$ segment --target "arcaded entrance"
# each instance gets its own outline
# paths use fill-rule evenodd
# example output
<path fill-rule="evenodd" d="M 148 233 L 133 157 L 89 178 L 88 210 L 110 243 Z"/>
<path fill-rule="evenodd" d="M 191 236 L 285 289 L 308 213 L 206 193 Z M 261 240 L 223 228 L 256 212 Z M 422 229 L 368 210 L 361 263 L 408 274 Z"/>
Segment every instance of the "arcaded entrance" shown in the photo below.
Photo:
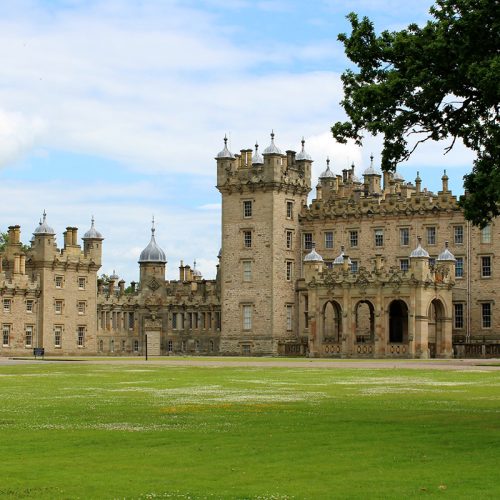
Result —
<path fill-rule="evenodd" d="M 408 344 L 408 308 L 405 302 L 401 300 L 395 300 L 390 303 L 389 310 L 389 344 Z"/>
<path fill-rule="evenodd" d="M 445 314 L 444 307 L 441 301 L 437 299 L 433 299 L 429 306 L 428 313 L 428 342 L 429 354 L 431 358 L 440 357 L 444 354 L 444 348 L 443 344 L 444 338 L 444 322 Z"/>
<path fill-rule="evenodd" d="M 323 308 L 322 320 L 323 324 L 323 341 L 337 344 L 341 342 L 342 334 L 342 314 L 340 305 L 335 301 L 327 301 Z"/>

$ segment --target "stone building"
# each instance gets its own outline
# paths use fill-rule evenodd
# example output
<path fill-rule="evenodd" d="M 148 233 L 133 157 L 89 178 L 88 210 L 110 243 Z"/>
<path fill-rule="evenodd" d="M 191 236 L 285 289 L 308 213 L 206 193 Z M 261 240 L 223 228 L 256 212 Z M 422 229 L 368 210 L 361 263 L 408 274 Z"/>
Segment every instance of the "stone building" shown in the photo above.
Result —
<path fill-rule="evenodd" d="M 9 241 L 0 257 L 0 321 L 3 339 L 1 356 L 28 354 L 33 347 L 44 347 L 47 354 L 163 355 L 173 354 L 282 355 L 333 357 L 435 357 L 500 355 L 500 316 L 494 312 L 500 282 L 498 220 L 481 230 L 466 222 L 443 174 L 441 191 L 434 194 L 423 187 L 419 175 L 412 184 L 399 175 L 377 172 L 372 161 L 359 178 L 353 166 L 335 175 L 328 159 L 310 203 L 312 157 L 305 150 L 304 140 L 299 152 L 279 150 L 271 133 L 271 144 L 260 153 L 257 146 L 232 154 L 225 138 L 223 149 L 217 155 L 217 186 L 222 198 L 221 250 L 216 280 L 204 280 L 197 268 L 180 263 L 178 280 L 165 280 L 167 257 L 156 242 L 153 222 L 151 240 L 139 257 L 139 280 L 128 285 L 114 273 L 106 282 L 96 279 L 101 263 L 103 237 L 92 223 L 79 246 L 76 227 L 67 227 L 62 250 L 56 247 L 55 234 L 44 216 L 27 249 L 21 244 L 19 226 L 9 227 Z"/>
<path fill-rule="evenodd" d="M 8 242 L 0 259 L 0 294 L 1 298 L 0 323 L 2 330 L 2 355 L 6 356 L 31 354 L 33 347 L 44 347 L 47 355 L 69 354 L 92 355 L 96 353 L 97 272 L 101 265 L 102 237 L 95 229 L 93 220 L 90 230 L 83 237 L 83 250 L 78 243 L 77 228 L 68 226 L 64 234 L 64 246 L 61 250 L 56 245 L 55 231 L 47 224 L 46 213 L 33 233 L 30 247 L 26 249 L 21 243 L 19 226 L 9 226 Z"/>

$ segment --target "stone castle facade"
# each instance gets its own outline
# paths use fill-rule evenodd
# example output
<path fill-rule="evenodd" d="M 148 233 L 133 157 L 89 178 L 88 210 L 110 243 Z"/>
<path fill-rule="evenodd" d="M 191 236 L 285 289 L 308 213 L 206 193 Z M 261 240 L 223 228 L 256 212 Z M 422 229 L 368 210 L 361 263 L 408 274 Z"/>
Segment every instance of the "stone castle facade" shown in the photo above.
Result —
<path fill-rule="evenodd" d="M 10 226 L 8 242 L 0 256 L 0 323 L 2 330 L 1 356 L 28 355 L 34 347 L 44 347 L 46 355 L 165 355 L 171 354 L 282 355 L 329 357 L 396 357 L 413 358 L 500 355 L 500 315 L 495 314 L 496 295 L 500 285 L 498 220 L 481 230 L 467 223 L 449 187 L 446 172 L 442 178 L 442 189 L 436 194 L 422 188 L 419 176 L 412 184 L 398 174 L 380 173 L 371 164 L 358 179 L 352 166 L 336 176 L 327 164 L 319 179 L 314 198 L 309 202 L 312 160 L 302 140 L 302 150 L 281 152 L 271 134 L 271 144 L 260 154 L 257 146 L 232 155 L 226 144 L 217 157 L 217 186 L 222 198 L 222 246 L 216 280 L 205 280 L 196 268 L 180 264 L 178 280 L 165 280 L 166 256 L 156 242 L 153 223 L 151 240 L 139 257 L 139 281 L 128 286 L 114 274 L 105 281 L 96 278 L 101 264 L 103 238 L 93 224 L 83 237 L 83 247 L 78 244 L 77 228 L 67 227 L 62 250 L 56 247 L 54 230 L 47 224 L 45 213 L 27 249 L 21 243 L 19 226 Z"/>

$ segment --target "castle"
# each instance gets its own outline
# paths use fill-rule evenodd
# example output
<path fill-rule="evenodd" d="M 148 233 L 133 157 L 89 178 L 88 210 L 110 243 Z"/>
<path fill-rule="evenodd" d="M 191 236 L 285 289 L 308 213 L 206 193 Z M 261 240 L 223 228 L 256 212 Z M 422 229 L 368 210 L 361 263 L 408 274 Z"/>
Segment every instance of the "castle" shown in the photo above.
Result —
<path fill-rule="evenodd" d="M 442 178 L 442 189 L 436 194 L 422 188 L 418 174 L 414 184 L 395 174 L 377 172 L 372 162 L 358 179 L 353 166 L 336 176 L 327 162 L 310 205 L 312 159 L 306 150 L 281 152 L 271 135 L 271 144 L 260 154 L 257 146 L 232 154 L 226 145 L 217 155 L 217 187 L 222 197 L 222 246 L 215 280 L 204 280 L 197 268 L 180 263 L 178 280 L 165 280 L 166 255 L 156 242 L 153 222 L 150 241 L 139 257 L 139 281 L 128 286 L 114 274 L 105 282 L 96 278 L 102 259 L 103 236 L 96 230 L 93 219 L 80 247 L 76 227 L 66 227 L 63 249 L 57 248 L 54 230 L 48 225 L 45 213 L 27 249 L 20 243 L 20 226 L 9 226 L 8 242 L 0 255 L 0 275 L 2 356 L 29 355 L 34 347 L 44 347 L 46 355 L 162 355 L 173 354 L 404 358 L 500 356 L 500 315 L 494 313 L 500 274 L 494 265 L 500 249 L 496 219 L 482 230 L 467 222 L 448 186 L 446 172 Z"/>

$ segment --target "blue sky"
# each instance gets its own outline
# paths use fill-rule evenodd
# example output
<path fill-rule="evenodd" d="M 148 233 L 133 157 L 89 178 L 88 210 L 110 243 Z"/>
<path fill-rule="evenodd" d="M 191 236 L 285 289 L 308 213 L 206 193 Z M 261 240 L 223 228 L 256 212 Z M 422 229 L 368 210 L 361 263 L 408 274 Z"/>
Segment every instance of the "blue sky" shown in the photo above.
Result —
<path fill-rule="evenodd" d="M 168 255 L 168 279 L 176 278 L 180 259 L 191 264 L 195 258 L 205 277 L 214 277 L 220 243 L 220 198 L 215 186 L 215 155 L 222 147 L 222 138 L 227 132 L 233 152 L 253 146 L 256 140 L 266 148 L 271 128 L 276 132 L 276 144 L 283 149 L 299 149 L 302 135 L 306 140 L 306 148 L 314 159 L 314 177 L 324 168 L 327 155 L 337 173 L 354 161 L 359 176 L 367 166 L 371 152 L 379 163 L 380 139 L 369 137 L 363 148 L 337 145 L 329 135 L 329 126 L 345 116 L 338 103 L 342 97 L 340 74 L 349 65 L 336 34 L 350 30 L 344 15 L 351 11 L 371 17 L 377 29 L 400 29 L 411 22 L 424 23 L 431 0 L 348 0 L 286 1 L 208 0 L 204 1 L 4 0 L 0 4 L 0 199 L 0 231 L 12 224 L 21 224 L 23 241 L 28 241 L 44 209 L 61 242 L 65 226 L 79 226 L 81 236 L 89 227 L 92 214 L 105 238 L 103 272 L 115 272 L 128 281 L 138 278 L 137 255 L 149 241 L 151 216 L 155 214 L 157 240 Z M 399 169 L 407 180 L 413 180 L 418 170 L 428 188 L 438 191 L 443 168 L 447 169 L 453 191 L 460 195 L 462 177 L 469 169 L 474 156 L 460 146 L 444 157 L 441 144 L 427 144 L 408 162 Z"/>

